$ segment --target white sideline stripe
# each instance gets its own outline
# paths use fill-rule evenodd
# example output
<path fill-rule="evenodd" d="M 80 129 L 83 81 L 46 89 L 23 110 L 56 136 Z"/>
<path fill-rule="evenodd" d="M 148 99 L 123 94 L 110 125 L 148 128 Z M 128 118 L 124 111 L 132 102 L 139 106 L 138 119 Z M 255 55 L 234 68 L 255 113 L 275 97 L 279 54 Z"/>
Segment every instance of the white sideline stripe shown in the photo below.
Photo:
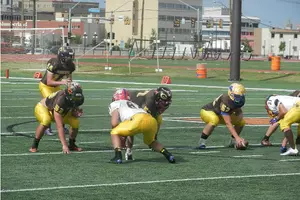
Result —
<path fill-rule="evenodd" d="M 87 80 L 74 80 L 78 82 L 93 83 L 114 84 L 118 84 L 137 85 L 141 85 L 145 86 L 146 85 L 159 86 L 162 84 L 156 83 L 151 83 L 133 82 L 128 82 L 110 81 L 105 81 Z M 228 89 L 228 87 L 220 86 L 198 85 L 180 84 L 170 84 L 170 86 L 186 87 L 201 88 L 221 89 Z M 261 91 L 280 91 L 291 92 L 295 90 L 283 89 L 264 88 L 247 88 L 249 87 L 245 88 L 248 90 Z M 30 78 L 14 77 L 10 77 L 10 79 L 25 80 L 29 80 L 40 81 L 34 78 Z M 6 77 L 2 77 L 0 78 L 4 78 Z"/>
<path fill-rule="evenodd" d="M 241 176 L 235 175 L 229 176 L 209 177 L 192 178 L 180 179 L 159 180 L 151 181 L 144 181 L 130 182 L 110 183 L 97 184 L 89 185 L 82 185 L 64 186 L 50 187 L 32 188 L 16 189 L 8 190 L 10 189 L 5 190 L 1 190 L 1 193 L 24 192 L 33 191 L 54 190 L 63 189 L 84 188 L 99 187 L 119 186 L 128 185 L 150 184 L 163 183 L 181 182 L 198 181 L 213 180 L 232 179 L 253 178 L 270 177 L 291 176 L 299 176 L 300 174 L 300 173 L 287 173 L 283 174 L 261 174 L 245 175 Z"/>
<path fill-rule="evenodd" d="M 195 129 L 204 128 L 200 126 L 196 126 L 194 127 L 162 127 L 161 130 L 170 130 L 187 129 Z M 82 129 L 84 130 L 80 130 L 80 132 L 88 132 L 93 131 L 93 132 L 97 131 L 101 132 L 99 131 L 109 131 L 112 129 Z M 17 135 L 18 133 L 21 134 L 35 134 L 35 133 L 34 129 L 33 131 L 16 131 Z M 0 133 L 0 135 L 6 136 L 5 135 L 9 136 L 10 135 L 14 135 L 14 133 L 8 132 L 2 132 L 4 133 Z M 57 131 L 54 131 L 54 133 L 57 133 Z"/>
<path fill-rule="evenodd" d="M 278 160 L 281 162 L 287 162 L 300 161 L 300 159 L 287 159 L 283 160 Z"/>
<path fill-rule="evenodd" d="M 197 152 L 188 152 L 191 154 L 207 154 L 214 153 L 218 153 L 221 151 L 199 151 Z"/>
<path fill-rule="evenodd" d="M 242 155 L 238 156 L 233 156 L 231 157 L 237 158 L 241 158 L 254 157 L 261 157 L 264 155 Z"/>

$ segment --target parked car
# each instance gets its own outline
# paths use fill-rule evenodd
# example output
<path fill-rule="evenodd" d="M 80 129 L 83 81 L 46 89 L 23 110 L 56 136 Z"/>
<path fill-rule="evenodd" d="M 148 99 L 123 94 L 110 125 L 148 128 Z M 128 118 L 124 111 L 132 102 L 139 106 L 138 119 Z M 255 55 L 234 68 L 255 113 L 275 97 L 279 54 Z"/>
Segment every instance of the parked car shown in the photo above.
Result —
<path fill-rule="evenodd" d="M 1 42 L 1 54 L 26 54 L 26 49 L 24 47 L 16 46 L 12 46 L 12 44 L 7 42 Z"/>

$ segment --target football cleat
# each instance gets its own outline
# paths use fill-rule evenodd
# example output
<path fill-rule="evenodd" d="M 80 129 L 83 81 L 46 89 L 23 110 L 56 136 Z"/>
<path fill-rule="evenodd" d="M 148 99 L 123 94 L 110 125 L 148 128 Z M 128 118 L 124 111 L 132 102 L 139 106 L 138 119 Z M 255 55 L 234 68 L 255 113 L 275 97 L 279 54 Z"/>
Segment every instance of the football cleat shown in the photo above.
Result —
<path fill-rule="evenodd" d="M 133 160 L 132 151 L 131 149 L 127 148 L 125 154 L 125 160 Z"/>
<path fill-rule="evenodd" d="M 70 151 L 74 151 L 81 152 L 82 150 L 82 148 L 80 148 L 76 145 L 69 145 L 69 149 Z"/>
<path fill-rule="evenodd" d="M 261 145 L 266 146 L 272 146 L 272 143 L 268 140 L 264 139 L 261 141 Z"/>
<path fill-rule="evenodd" d="M 206 145 L 204 144 L 200 144 L 198 148 L 199 149 L 206 149 Z"/>
<path fill-rule="evenodd" d="M 287 150 L 287 148 L 282 146 L 280 148 L 280 153 L 285 153 Z"/>
<path fill-rule="evenodd" d="M 121 158 L 117 156 L 116 156 L 110 160 L 111 162 L 117 164 L 121 164 L 122 162 L 122 158 Z"/>
<path fill-rule="evenodd" d="M 53 133 L 51 128 L 47 128 L 44 133 L 45 134 L 49 136 L 53 136 L 55 134 Z"/>
<path fill-rule="evenodd" d="M 32 153 L 36 153 L 38 151 L 37 148 L 34 148 L 32 147 L 28 150 Z"/>
<path fill-rule="evenodd" d="M 125 153 L 125 159 L 128 160 L 134 160 L 132 154 Z"/>
<path fill-rule="evenodd" d="M 175 163 L 176 161 L 175 162 L 175 157 L 174 156 L 170 154 L 167 158 L 167 160 L 171 163 Z"/>
<path fill-rule="evenodd" d="M 64 134 L 67 135 L 69 134 L 69 132 L 68 128 L 64 127 Z"/>
<path fill-rule="evenodd" d="M 281 153 L 280 155 L 285 156 L 294 156 L 298 155 L 299 151 L 296 149 L 289 148 L 285 153 Z"/>

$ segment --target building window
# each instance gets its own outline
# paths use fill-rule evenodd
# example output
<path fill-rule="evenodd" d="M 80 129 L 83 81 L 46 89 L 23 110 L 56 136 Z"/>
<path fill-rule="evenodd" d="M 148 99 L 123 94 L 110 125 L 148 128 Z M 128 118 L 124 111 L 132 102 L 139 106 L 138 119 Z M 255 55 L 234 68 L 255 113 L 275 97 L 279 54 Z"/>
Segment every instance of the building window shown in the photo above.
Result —
<path fill-rule="evenodd" d="M 283 38 L 283 34 L 280 34 L 280 38 Z"/>
<path fill-rule="evenodd" d="M 132 19 L 135 20 L 135 15 L 134 13 Z"/>
<path fill-rule="evenodd" d="M 159 3 L 159 8 L 166 8 L 166 3 Z"/>
<path fill-rule="evenodd" d="M 258 28 L 258 24 L 257 23 L 253 23 L 255 24 L 252 24 L 253 28 Z"/>
<path fill-rule="evenodd" d="M 273 33 L 271 33 L 271 38 L 274 38 L 275 36 L 275 34 Z"/>
<path fill-rule="evenodd" d="M 64 17 L 64 14 L 62 14 L 62 17 Z"/>
<path fill-rule="evenodd" d="M 168 3 L 167 6 L 168 9 L 174 9 L 174 4 Z"/>
<path fill-rule="evenodd" d="M 166 16 L 164 15 L 159 15 L 159 20 L 161 21 L 165 21 L 166 20 Z"/>
<path fill-rule="evenodd" d="M 297 34 L 294 34 L 294 37 L 295 39 L 299 37 L 298 36 Z"/>
<path fill-rule="evenodd" d="M 167 16 L 167 21 L 174 21 L 174 16 Z"/>

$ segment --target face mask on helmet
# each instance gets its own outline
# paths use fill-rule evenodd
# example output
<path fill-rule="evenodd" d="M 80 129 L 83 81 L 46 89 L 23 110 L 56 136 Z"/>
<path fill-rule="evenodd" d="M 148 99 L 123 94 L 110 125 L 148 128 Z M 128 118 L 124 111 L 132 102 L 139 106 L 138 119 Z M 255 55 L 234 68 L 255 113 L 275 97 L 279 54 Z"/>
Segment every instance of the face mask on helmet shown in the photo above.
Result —
<path fill-rule="evenodd" d="M 228 90 L 228 94 L 231 100 L 233 101 L 235 105 L 239 106 L 243 106 L 245 102 L 245 89 L 243 85 L 238 83 L 234 83 L 230 85 Z"/>
<path fill-rule="evenodd" d="M 120 100 L 128 100 L 130 99 L 129 94 L 129 92 L 125 89 L 120 89 L 118 90 L 117 90 L 114 94 L 112 98 L 112 102 Z"/>
<path fill-rule="evenodd" d="M 73 107 L 77 107 L 81 106 L 84 102 L 84 98 L 81 87 L 78 83 L 72 82 L 72 83 L 68 85 L 66 90 L 65 91 L 67 95 L 66 96 L 67 100 L 71 103 Z"/>
<path fill-rule="evenodd" d="M 73 61 L 73 60 L 75 56 L 73 49 L 72 49 L 69 47 L 61 47 L 58 51 L 58 58 L 62 63 L 66 63 L 72 61 Z"/>
<path fill-rule="evenodd" d="M 265 108 L 269 116 L 273 118 L 279 114 L 278 112 L 275 112 L 270 109 L 268 105 L 268 101 L 271 96 L 277 96 L 275 95 L 271 95 L 267 97 L 265 103 Z"/>
<path fill-rule="evenodd" d="M 159 113 L 161 114 L 169 107 L 172 102 L 172 94 L 170 89 L 165 87 L 159 87 L 155 93 L 155 101 L 156 107 Z"/>

